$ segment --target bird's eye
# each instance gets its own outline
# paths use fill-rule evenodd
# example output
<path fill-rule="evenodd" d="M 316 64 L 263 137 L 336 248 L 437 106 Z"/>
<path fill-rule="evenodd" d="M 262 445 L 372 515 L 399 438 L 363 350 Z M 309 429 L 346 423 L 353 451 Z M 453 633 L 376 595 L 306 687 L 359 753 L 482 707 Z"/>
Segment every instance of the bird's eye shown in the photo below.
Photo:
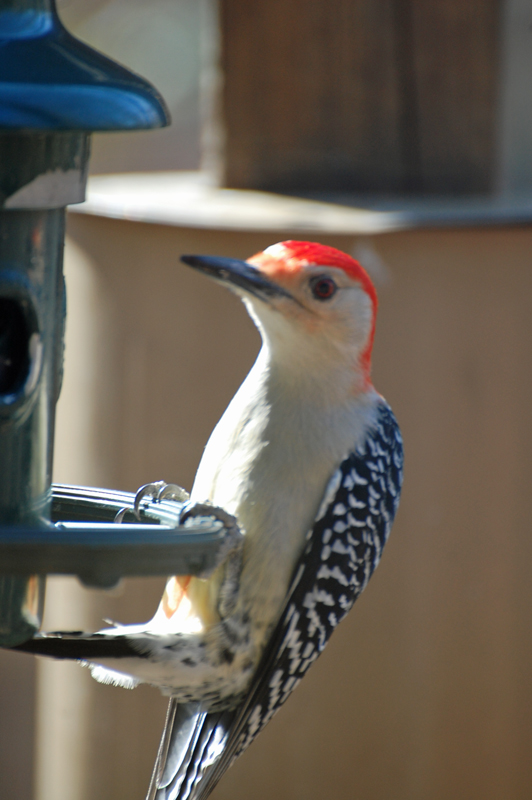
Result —
<path fill-rule="evenodd" d="M 333 297 L 337 290 L 337 286 L 334 280 L 327 276 L 316 276 L 311 280 L 310 285 L 313 297 L 319 300 L 327 300 Z"/>

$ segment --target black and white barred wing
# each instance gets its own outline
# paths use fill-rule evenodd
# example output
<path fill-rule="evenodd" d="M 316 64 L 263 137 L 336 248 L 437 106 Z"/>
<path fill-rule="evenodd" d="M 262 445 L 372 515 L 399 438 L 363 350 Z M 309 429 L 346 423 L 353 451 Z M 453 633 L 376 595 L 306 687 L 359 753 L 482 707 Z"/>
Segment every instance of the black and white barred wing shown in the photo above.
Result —
<path fill-rule="evenodd" d="M 233 759 L 243 751 L 284 702 L 325 647 L 331 634 L 364 589 L 380 559 L 398 506 L 402 480 L 402 442 L 397 424 L 389 407 L 383 404 L 375 427 L 368 436 L 363 446 L 358 448 L 343 461 L 330 483 L 296 571 L 287 604 L 257 673 L 260 679 L 240 711 L 238 722 L 231 733 L 230 747 Z"/>
<path fill-rule="evenodd" d="M 401 489 L 403 457 L 401 435 L 390 408 L 383 402 L 375 425 L 369 432 L 365 442 L 344 460 L 330 482 L 313 528 L 309 533 L 306 547 L 296 568 L 286 605 L 259 666 L 249 694 L 237 709 L 222 715 L 206 714 L 195 752 L 189 752 L 187 776 L 178 792 L 159 795 L 166 800 L 205 800 L 228 767 L 248 746 L 285 701 L 324 648 L 331 634 L 366 586 L 379 561 L 397 509 Z"/>

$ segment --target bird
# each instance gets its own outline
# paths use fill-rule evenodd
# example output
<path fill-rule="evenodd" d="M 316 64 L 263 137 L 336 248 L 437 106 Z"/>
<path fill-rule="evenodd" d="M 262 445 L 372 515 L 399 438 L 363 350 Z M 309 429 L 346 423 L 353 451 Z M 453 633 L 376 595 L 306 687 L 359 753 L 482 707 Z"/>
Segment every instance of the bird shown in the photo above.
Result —
<path fill-rule="evenodd" d="M 166 722 L 146 800 L 205 800 L 234 760 L 247 748 L 299 683 L 368 582 L 381 557 L 398 506 L 402 483 L 403 449 L 400 431 L 390 407 L 371 382 L 371 360 L 377 309 L 376 289 L 364 268 L 348 254 L 320 243 L 288 240 L 274 244 L 245 261 L 216 255 L 182 255 L 182 261 L 240 296 L 263 341 L 255 363 L 210 436 L 199 465 L 189 499 L 184 504 L 180 522 L 190 525 L 196 516 L 213 516 L 224 523 L 228 540 L 211 574 L 169 577 L 159 608 L 149 623 L 113 626 L 94 633 L 65 632 L 43 633 L 17 648 L 33 653 L 77 660 L 89 666 L 96 680 L 131 688 L 142 682 L 154 685 L 170 698 Z M 160 496 L 160 484 L 151 485 Z"/>

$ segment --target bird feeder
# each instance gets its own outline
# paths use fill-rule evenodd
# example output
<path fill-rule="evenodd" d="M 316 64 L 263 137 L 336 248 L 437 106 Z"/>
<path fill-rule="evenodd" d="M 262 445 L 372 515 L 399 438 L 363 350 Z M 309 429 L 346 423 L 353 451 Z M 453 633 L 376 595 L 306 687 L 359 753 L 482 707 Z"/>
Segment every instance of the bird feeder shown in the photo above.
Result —
<path fill-rule="evenodd" d="M 176 502 L 144 503 L 139 519 L 116 526 L 113 521 L 119 508 L 132 504 L 133 495 L 74 487 L 51 486 L 55 408 L 61 387 L 66 303 L 62 264 L 66 205 L 84 201 L 91 132 L 155 128 L 169 124 L 169 117 L 163 99 L 149 83 L 71 36 L 59 21 L 54 0 L 0 0 L 0 646 L 13 646 L 31 638 L 41 624 L 46 573 L 76 574 L 89 585 L 110 586 L 124 575 L 195 573 L 212 565 L 224 534 L 221 524 L 200 522 L 193 528 L 179 529 Z"/>

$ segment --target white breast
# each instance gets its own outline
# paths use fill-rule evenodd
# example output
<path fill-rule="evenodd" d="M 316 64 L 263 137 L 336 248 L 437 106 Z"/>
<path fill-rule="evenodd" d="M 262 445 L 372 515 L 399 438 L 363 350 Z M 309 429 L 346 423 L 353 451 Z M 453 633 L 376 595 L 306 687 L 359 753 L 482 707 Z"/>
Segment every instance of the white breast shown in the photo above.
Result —
<path fill-rule="evenodd" d="M 315 392 L 300 393 L 287 391 L 290 382 L 272 370 L 267 348 L 263 348 L 257 361 L 210 437 L 194 483 L 191 499 L 199 502 L 207 500 L 235 515 L 246 534 L 243 569 L 238 604 L 250 614 L 260 640 L 276 620 L 286 593 L 293 568 L 302 549 L 307 533 L 312 526 L 328 482 L 342 460 L 362 439 L 373 419 L 377 395 L 372 389 L 365 395 L 331 405 L 329 393 L 326 401 Z"/>

